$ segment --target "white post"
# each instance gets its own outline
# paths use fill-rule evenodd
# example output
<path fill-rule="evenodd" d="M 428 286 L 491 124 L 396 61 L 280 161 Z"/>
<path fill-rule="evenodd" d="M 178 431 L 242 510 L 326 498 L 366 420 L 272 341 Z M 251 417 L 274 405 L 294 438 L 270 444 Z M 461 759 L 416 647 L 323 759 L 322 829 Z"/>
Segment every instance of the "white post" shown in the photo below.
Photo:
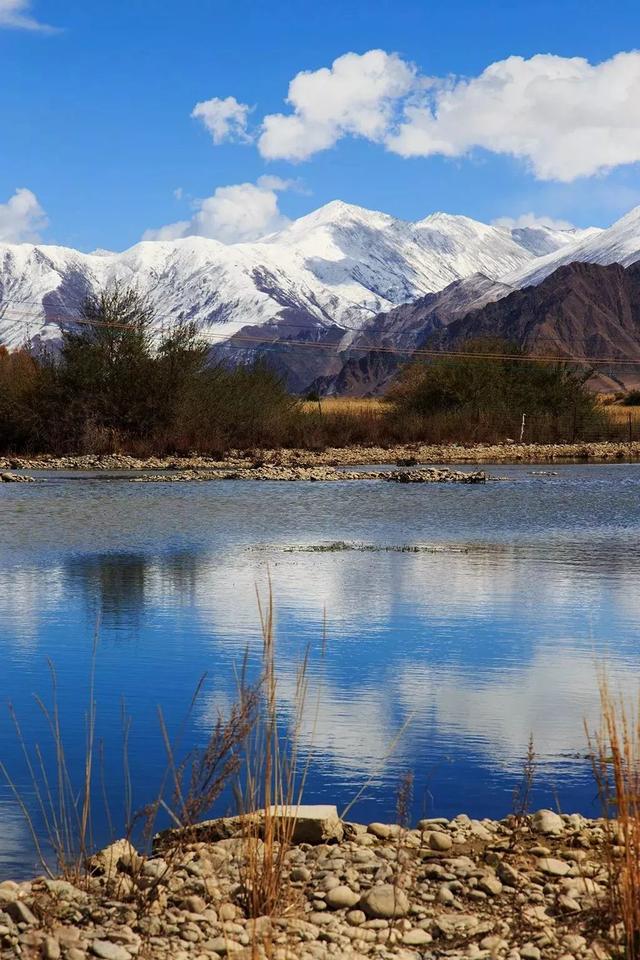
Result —
<path fill-rule="evenodd" d="M 522 443 L 524 435 L 526 416 L 523 412 L 522 417 L 519 442 Z"/>

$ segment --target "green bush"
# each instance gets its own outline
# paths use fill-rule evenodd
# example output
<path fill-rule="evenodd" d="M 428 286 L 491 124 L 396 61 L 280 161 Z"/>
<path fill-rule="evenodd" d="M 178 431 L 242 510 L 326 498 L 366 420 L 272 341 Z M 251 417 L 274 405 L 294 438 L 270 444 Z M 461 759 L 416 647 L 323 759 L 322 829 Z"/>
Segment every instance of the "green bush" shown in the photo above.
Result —
<path fill-rule="evenodd" d="M 590 372 L 575 372 L 563 363 L 530 361 L 519 348 L 500 340 L 481 339 L 467 342 L 458 356 L 446 356 L 429 361 L 409 364 L 388 396 L 394 400 L 398 417 L 416 414 L 425 418 L 454 414 L 465 417 L 471 422 L 491 419 L 496 424 L 503 422 L 515 423 L 524 414 L 528 417 L 549 416 L 559 418 L 569 414 L 580 423 L 596 416 L 595 397 L 584 387 Z"/>

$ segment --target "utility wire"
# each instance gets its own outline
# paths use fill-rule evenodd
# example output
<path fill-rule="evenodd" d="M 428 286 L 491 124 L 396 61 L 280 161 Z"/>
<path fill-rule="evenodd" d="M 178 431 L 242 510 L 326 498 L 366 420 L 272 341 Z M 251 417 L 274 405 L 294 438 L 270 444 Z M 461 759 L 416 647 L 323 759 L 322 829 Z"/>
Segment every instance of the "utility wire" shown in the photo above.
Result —
<path fill-rule="evenodd" d="M 580 356 L 569 357 L 550 354 L 527 354 L 522 356 L 505 353 L 472 353 L 462 350 L 443 350 L 422 348 L 412 349 L 372 343 L 361 343 L 341 348 L 339 352 L 373 352 L 417 358 L 436 358 L 441 357 L 481 359 L 485 360 L 547 363 L 554 362 L 598 365 L 607 364 L 640 366 L 640 358 Z M 205 339 L 226 342 L 232 347 L 238 343 L 254 343 L 280 348 L 322 349 L 338 352 L 339 344 L 314 341 L 289 339 L 283 340 L 237 332 L 231 335 L 207 333 Z M 130 325 L 114 322 L 97 321 L 75 318 L 71 320 L 67 318 L 47 317 L 47 323 L 69 324 L 110 329 L 130 329 Z M 14 323 L 29 326 L 37 317 L 31 316 L 29 320 L 15 318 Z"/>

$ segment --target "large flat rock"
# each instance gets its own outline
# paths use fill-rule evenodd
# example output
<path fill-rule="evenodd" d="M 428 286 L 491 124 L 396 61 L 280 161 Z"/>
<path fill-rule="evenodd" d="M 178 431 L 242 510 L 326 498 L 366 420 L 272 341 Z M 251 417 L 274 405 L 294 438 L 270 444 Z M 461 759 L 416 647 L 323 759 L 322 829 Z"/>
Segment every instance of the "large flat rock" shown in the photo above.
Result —
<path fill-rule="evenodd" d="M 330 842 L 340 842 L 344 836 L 343 824 L 334 805 L 317 804 L 319 805 L 281 806 L 269 807 L 270 815 L 274 819 L 276 835 L 286 833 L 294 844 L 307 843 L 314 845 Z M 264 837 L 265 823 L 265 810 L 260 810 L 246 816 L 229 817 L 203 821 L 192 826 L 162 831 L 155 836 L 153 842 L 153 850 L 157 852 L 179 844 L 202 842 L 214 843 L 222 840 L 241 837 L 248 832 Z"/>

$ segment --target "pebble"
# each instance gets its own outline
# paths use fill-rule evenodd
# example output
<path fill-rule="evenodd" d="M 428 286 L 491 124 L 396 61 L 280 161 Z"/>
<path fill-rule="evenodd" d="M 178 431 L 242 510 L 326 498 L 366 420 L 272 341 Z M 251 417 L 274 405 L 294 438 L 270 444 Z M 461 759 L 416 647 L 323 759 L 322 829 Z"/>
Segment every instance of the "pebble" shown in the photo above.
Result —
<path fill-rule="evenodd" d="M 503 891 L 503 885 L 499 879 L 494 876 L 488 875 L 480 878 L 478 882 L 478 888 L 485 893 L 491 896 L 497 896 Z"/>
<path fill-rule="evenodd" d="M 430 848 L 435 851 L 445 852 L 449 850 L 453 847 L 453 840 L 448 834 L 437 831 L 433 831 L 428 834 L 428 843 Z"/>
<path fill-rule="evenodd" d="M 449 887 L 443 884 L 438 890 L 437 897 L 438 902 L 444 905 L 452 904 L 455 900 L 455 896 Z"/>
<path fill-rule="evenodd" d="M 523 960 L 540 960 L 541 952 L 539 948 L 530 942 L 523 945 L 520 949 L 520 955 Z"/>
<path fill-rule="evenodd" d="M 59 960 L 61 953 L 60 945 L 57 939 L 51 936 L 47 936 L 44 941 L 43 948 L 43 953 L 45 960 Z"/>
<path fill-rule="evenodd" d="M 358 909 L 354 909 L 349 911 L 346 916 L 346 919 L 349 924 L 353 926 L 359 926 L 363 924 L 366 920 L 366 915 L 363 911 Z"/>
<path fill-rule="evenodd" d="M 333 909 L 350 908 L 355 906 L 360 901 L 360 894 L 354 891 L 347 886 L 343 885 L 333 887 L 329 890 L 325 898 L 327 905 Z"/>
<path fill-rule="evenodd" d="M 561 817 L 553 811 L 547 809 L 543 809 L 536 812 L 532 818 L 532 827 L 533 831 L 545 835 L 551 835 L 558 836 L 564 833 L 565 827 L 564 823 Z"/>
<path fill-rule="evenodd" d="M 387 839 L 392 835 L 391 826 L 383 823 L 373 822 L 368 825 L 368 832 L 379 839 Z"/>
<path fill-rule="evenodd" d="M 431 936 L 427 931 L 417 928 L 408 931 L 403 935 L 402 940 L 403 944 L 407 946 L 422 946 L 433 941 Z"/>
<path fill-rule="evenodd" d="M 97 939 L 93 941 L 91 948 L 93 954 L 101 960 L 130 960 L 130 954 L 124 947 L 107 940 L 99 940 Z"/>
<path fill-rule="evenodd" d="M 544 873 L 551 876 L 564 877 L 570 872 L 570 866 L 564 861 L 551 857 L 545 857 L 538 860 L 538 868 Z"/>

